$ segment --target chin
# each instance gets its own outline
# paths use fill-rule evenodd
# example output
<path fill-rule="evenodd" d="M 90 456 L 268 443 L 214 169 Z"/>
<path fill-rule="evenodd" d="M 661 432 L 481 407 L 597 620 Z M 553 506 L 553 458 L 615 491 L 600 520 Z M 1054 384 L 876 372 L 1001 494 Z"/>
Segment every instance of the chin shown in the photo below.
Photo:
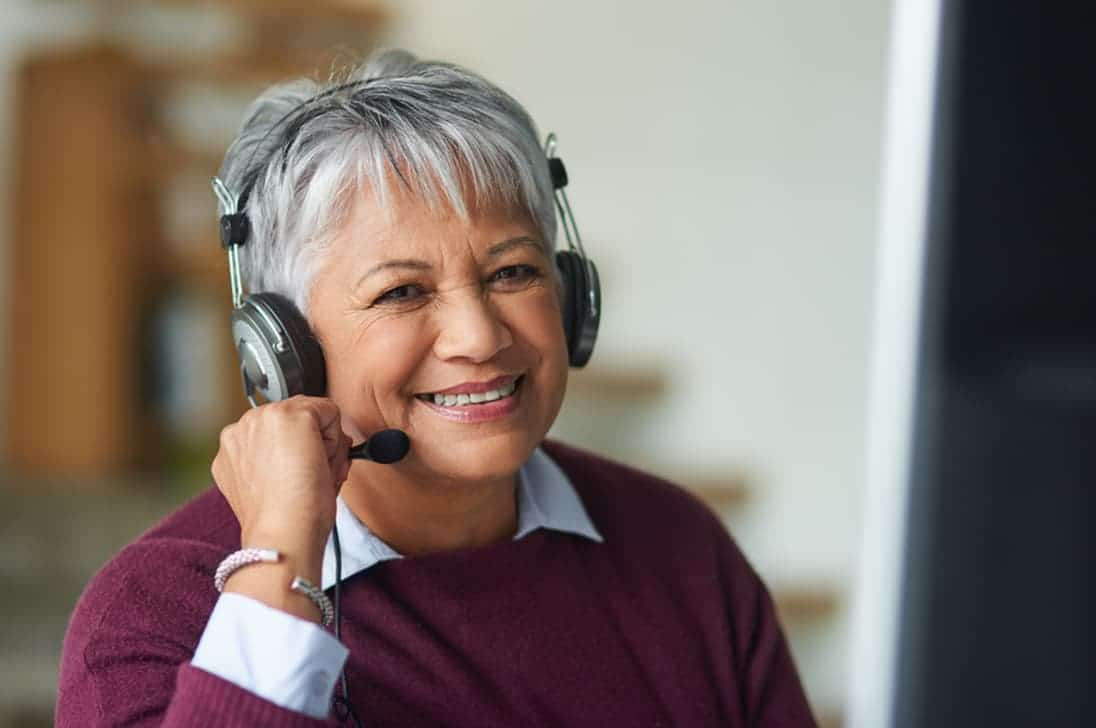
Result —
<path fill-rule="evenodd" d="M 416 465 L 423 470 L 421 477 L 463 482 L 489 481 L 512 477 L 543 440 L 562 403 L 563 383 L 546 391 L 535 386 L 523 376 L 518 379 L 512 395 L 483 404 L 461 407 L 440 406 L 432 402 L 415 401 L 408 432 Z"/>
<path fill-rule="evenodd" d="M 416 463 L 436 477 L 463 482 L 478 482 L 508 478 L 516 473 L 543 439 L 526 432 L 510 432 L 481 437 L 440 437 L 436 439 L 413 439 L 413 452 L 416 456 Z"/>

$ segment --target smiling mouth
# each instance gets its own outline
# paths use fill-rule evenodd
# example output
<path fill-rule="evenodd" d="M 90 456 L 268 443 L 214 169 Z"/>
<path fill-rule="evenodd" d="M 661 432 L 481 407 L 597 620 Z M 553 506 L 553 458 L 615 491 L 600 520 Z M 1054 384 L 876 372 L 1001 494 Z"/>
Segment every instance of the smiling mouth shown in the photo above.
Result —
<path fill-rule="evenodd" d="M 419 399 L 425 402 L 447 407 L 472 407 L 513 397 L 523 382 L 526 375 L 523 375 L 498 388 L 482 392 L 452 393 L 447 394 L 427 393 L 415 395 Z"/>

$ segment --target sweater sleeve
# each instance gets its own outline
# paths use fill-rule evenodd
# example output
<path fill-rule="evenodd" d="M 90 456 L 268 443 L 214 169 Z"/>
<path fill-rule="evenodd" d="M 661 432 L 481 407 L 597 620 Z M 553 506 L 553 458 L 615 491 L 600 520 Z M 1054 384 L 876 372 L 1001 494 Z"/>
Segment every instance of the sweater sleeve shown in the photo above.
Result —
<path fill-rule="evenodd" d="M 775 609 L 774 603 L 766 586 L 725 531 L 720 538 L 723 542 L 722 571 L 724 593 L 731 596 L 728 600 L 729 616 L 737 664 L 736 671 L 742 678 L 742 701 L 747 725 L 758 728 L 817 728 Z"/>
<path fill-rule="evenodd" d="M 62 653 L 56 712 L 56 725 L 94 728 L 118 725 L 173 728 L 185 726 L 214 725 L 235 728 L 315 728 L 329 723 L 277 705 L 189 663 L 218 596 L 211 586 L 212 572 L 221 554 L 211 545 L 167 539 L 137 542 L 123 551 L 93 579 L 77 604 L 69 624 Z"/>
<path fill-rule="evenodd" d="M 752 642 L 747 657 L 747 680 L 749 687 L 747 705 L 752 725 L 767 728 L 816 728 L 816 723 L 811 712 L 786 640 L 778 620 L 773 602 L 765 586 L 759 582 L 757 611 Z"/>

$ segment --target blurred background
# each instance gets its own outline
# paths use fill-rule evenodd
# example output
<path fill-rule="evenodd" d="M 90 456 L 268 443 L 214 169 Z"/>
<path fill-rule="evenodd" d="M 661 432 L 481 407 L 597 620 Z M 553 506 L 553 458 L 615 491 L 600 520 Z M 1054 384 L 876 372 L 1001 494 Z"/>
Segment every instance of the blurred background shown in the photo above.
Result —
<path fill-rule="evenodd" d="M 814 708 L 825 726 L 841 726 L 848 653 L 847 621 L 859 538 L 868 314 L 884 89 L 888 3 L 728 0 L 631 1 L 381 0 L 0 0 L 0 403 L 6 414 L 0 429 L 0 726 L 51 726 L 58 657 L 68 614 L 87 579 L 119 548 L 181 502 L 205 488 L 218 430 L 244 408 L 228 330 L 229 293 L 209 181 L 249 102 L 267 83 L 299 75 L 326 76 L 382 44 L 468 65 L 524 102 L 544 132 L 556 131 L 571 178 L 569 193 L 586 245 L 602 274 L 606 306 L 596 355 L 588 370 L 574 374 L 556 436 L 655 471 L 700 493 L 717 511 L 774 593 Z"/>

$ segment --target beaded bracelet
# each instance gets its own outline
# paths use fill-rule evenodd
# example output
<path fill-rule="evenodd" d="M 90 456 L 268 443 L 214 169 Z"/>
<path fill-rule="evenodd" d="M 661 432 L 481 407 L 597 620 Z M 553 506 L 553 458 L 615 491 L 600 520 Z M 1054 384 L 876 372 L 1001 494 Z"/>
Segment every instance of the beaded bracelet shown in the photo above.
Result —
<path fill-rule="evenodd" d="M 236 571 L 244 566 L 254 563 L 278 563 L 281 558 L 280 552 L 274 549 L 254 548 L 244 548 L 232 553 L 219 564 L 214 575 L 214 585 L 218 592 L 222 592 L 229 577 Z M 296 576 L 289 585 L 290 589 L 307 597 L 314 603 L 321 613 L 322 625 L 326 627 L 332 625 L 334 614 L 332 603 L 325 593 L 303 577 Z"/>
<path fill-rule="evenodd" d="M 221 561 L 214 576 L 214 585 L 218 592 L 223 592 L 226 581 L 233 573 L 242 567 L 254 563 L 277 563 L 281 557 L 279 552 L 273 549 L 253 548 L 244 548 L 234 552 Z"/>
<path fill-rule="evenodd" d="M 321 618 L 322 626 L 327 627 L 333 623 L 334 615 L 334 609 L 331 601 L 323 591 L 315 586 L 309 580 L 296 575 L 290 585 L 290 589 L 307 597 L 317 606 L 321 613 Z"/>

